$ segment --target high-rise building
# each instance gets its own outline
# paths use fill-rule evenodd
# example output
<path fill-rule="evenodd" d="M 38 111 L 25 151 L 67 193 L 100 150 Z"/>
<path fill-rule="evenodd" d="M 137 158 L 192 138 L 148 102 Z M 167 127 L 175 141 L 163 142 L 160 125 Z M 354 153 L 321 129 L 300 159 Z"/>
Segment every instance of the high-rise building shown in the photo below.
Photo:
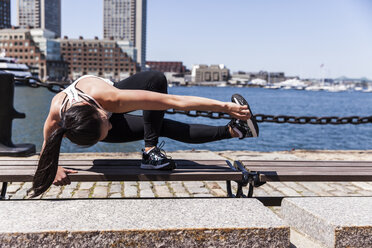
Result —
<path fill-rule="evenodd" d="M 47 29 L 54 32 L 58 38 L 61 36 L 61 0 L 17 0 L 17 16 L 18 26 L 25 28 L 29 27 Z"/>
<path fill-rule="evenodd" d="M 0 0 L 0 29 L 4 28 L 8 28 L 11 26 L 11 22 L 10 5 L 10 0 Z"/>
<path fill-rule="evenodd" d="M 112 38 L 116 40 L 126 40 L 131 42 L 137 50 L 137 61 L 140 65 L 141 69 L 145 69 L 146 63 L 146 30 L 147 0 L 104 0 L 104 38 Z"/>

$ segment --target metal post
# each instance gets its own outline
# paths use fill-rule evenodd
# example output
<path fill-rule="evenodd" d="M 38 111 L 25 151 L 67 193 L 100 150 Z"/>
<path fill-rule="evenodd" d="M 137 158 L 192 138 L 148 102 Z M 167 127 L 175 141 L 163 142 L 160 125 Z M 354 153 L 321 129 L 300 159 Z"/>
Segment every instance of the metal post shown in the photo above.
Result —
<path fill-rule="evenodd" d="M 0 73 L 0 156 L 27 156 L 36 152 L 35 145 L 31 144 L 13 144 L 11 139 L 12 129 L 12 123 L 13 119 L 18 118 L 25 118 L 25 114 L 17 112 L 14 108 L 13 104 L 14 92 L 14 75 L 7 73 Z"/>
<path fill-rule="evenodd" d="M 7 187 L 8 182 L 7 184 L 7 182 L 3 182 L 3 184 L 1 192 L 0 200 L 5 199 Z"/>

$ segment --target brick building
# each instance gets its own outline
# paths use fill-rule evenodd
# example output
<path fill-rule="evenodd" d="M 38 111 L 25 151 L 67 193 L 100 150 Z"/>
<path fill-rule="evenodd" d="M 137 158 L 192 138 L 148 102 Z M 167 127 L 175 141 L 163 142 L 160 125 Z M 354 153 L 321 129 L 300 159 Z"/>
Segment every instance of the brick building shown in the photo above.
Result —
<path fill-rule="evenodd" d="M 40 29 L 2 29 L 0 32 L 0 50 L 5 50 L 6 56 L 17 59 L 17 62 L 25 64 L 29 66 L 33 75 L 38 77 L 43 80 L 64 80 L 67 75 L 67 64 L 61 59 L 59 51 L 59 44 L 49 38 L 55 36 L 54 32 Z"/>
<path fill-rule="evenodd" d="M 108 39 L 99 40 L 97 37 L 94 39 L 84 39 L 81 37 L 78 39 L 69 39 L 66 37 L 60 40 L 62 58 L 68 63 L 68 77 L 73 80 L 83 75 L 87 74 L 99 76 L 116 81 L 123 79 L 138 72 L 140 68 L 136 62 L 120 47 L 116 41 Z"/>
<path fill-rule="evenodd" d="M 187 70 L 186 69 L 182 62 L 164 61 L 147 61 L 146 64 L 152 70 L 163 72 L 168 72 L 183 73 Z"/>

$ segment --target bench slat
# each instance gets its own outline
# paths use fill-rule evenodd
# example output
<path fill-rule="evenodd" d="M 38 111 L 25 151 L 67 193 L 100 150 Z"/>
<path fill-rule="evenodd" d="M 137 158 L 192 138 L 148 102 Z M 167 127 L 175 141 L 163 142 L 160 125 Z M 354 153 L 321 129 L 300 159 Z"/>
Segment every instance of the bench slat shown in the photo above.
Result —
<path fill-rule="evenodd" d="M 239 172 L 222 172 L 194 171 L 185 171 L 181 170 L 179 171 L 175 170 L 170 173 L 169 171 L 152 170 L 151 173 L 143 173 L 143 170 L 109 169 L 110 170 L 94 171 L 80 171 L 76 174 L 69 174 L 70 179 L 73 181 L 153 181 L 159 180 L 162 181 L 184 181 L 207 180 L 205 181 L 214 180 L 241 180 L 243 175 Z M 34 170 L 29 169 L 27 170 L 2 170 L 0 176 L 0 181 L 32 181 L 34 174 Z"/>
<path fill-rule="evenodd" d="M 231 180 L 238 181 L 242 180 L 242 173 L 234 171 L 228 166 L 225 160 L 197 160 L 193 161 L 187 160 L 176 160 L 178 167 L 174 171 L 151 170 L 144 170 L 139 167 L 141 160 L 135 159 L 99 159 L 95 160 L 89 159 L 81 160 L 60 160 L 59 164 L 67 168 L 78 170 L 78 174 L 69 174 L 71 181 L 148 181 L 152 180 L 171 181 L 227 180 Z M 37 165 L 38 160 L 0 160 L 0 181 L 32 181 Z"/>
<path fill-rule="evenodd" d="M 329 182 L 336 181 L 341 181 L 345 182 L 352 181 L 372 181 L 372 174 L 366 174 L 362 172 L 344 173 L 340 173 L 336 172 L 324 174 L 317 174 L 304 172 L 298 173 L 287 173 L 283 174 L 275 172 L 265 171 L 267 172 L 261 172 L 260 177 L 260 181 L 287 181 L 291 182 L 300 181 L 306 181 L 310 182 L 321 181 L 325 181 Z"/>
<path fill-rule="evenodd" d="M 123 166 L 124 164 L 127 166 L 133 165 L 134 166 L 139 166 L 142 160 L 134 159 L 84 159 L 82 160 L 59 160 L 59 165 L 63 166 L 72 165 L 102 165 Z M 215 166 L 219 166 L 228 167 L 225 160 L 195 160 L 191 161 L 187 160 L 175 160 L 179 166 L 208 166 L 210 165 Z M 0 166 L 26 166 L 24 165 L 34 166 L 38 164 L 38 160 L 0 160 Z"/>
<path fill-rule="evenodd" d="M 372 161 L 289 161 L 277 160 L 273 161 L 261 160 L 244 160 L 241 161 L 245 168 L 251 172 L 259 172 L 260 176 L 260 181 L 372 181 Z"/>

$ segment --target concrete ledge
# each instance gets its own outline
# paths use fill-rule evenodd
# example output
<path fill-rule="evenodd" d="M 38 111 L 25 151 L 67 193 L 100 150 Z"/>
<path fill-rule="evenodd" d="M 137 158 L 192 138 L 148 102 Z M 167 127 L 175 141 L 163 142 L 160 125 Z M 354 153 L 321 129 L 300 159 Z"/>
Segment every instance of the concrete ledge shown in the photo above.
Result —
<path fill-rule="evenodd" d="M 328 247 L 372 247 L 372 197 L 309 197 L 305 198 L 285 198 L 282 203 L 282 215 L 284 219 L 289 225 L 306 234 Z"/>
<path fill-rule="evenodd" d="M 259 247 L 289 247 L 289 227 L 284 225 L 283 221 L 255 199 L 117 199 L 108 200 L 72 200 L 4 201 L 0 202 L 0 242 L 4 248 L 17 246 L 28 247 L 48 245 L 48 246 L 71 247 L 115 246 L 174 247 L 182 246 L 191 247 L 234 247 L 238 246 Z"/>

